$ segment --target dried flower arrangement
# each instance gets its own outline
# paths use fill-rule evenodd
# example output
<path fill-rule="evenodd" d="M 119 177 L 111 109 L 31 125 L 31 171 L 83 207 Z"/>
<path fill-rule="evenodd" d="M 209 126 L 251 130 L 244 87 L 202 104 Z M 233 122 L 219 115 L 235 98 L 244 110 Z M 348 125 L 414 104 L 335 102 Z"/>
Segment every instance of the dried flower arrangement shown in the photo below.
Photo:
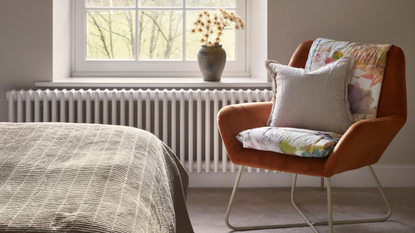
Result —
<path fill-rule="evenodd" d="M 242 20 L 235 12 L 226 10 L 219 7 L 216 12 L 212 14 L 207 10 L 199 13 L 197 19 L 194 24 L 194 27 L 191 31 L 191 33 L 199 33 L 203 35 L 200 41 L 203 44 L 205 44 L 209 47 L 219 45 L 222 34 L 225 29 L 232 29 L 232 27 L 237 30 L 241 29 L 244 30 L 245 28 L 244 24 Z"/>

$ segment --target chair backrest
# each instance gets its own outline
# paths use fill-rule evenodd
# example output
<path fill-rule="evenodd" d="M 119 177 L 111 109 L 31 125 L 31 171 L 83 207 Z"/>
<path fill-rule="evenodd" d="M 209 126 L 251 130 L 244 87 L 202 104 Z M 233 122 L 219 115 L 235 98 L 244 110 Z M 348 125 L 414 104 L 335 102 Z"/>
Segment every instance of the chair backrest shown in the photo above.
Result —
<path fill-rule="evenodd" d="M 407 114 L 406 83 L 405 70 L 405 57 L 402 49 L 396 46 L 392 46 L 388 53 L 387 60 L 378 107 L 378 117 L 383 117 L 397 115 L 403 117 L 406 122 Z M 310 41 L 306 41 L 300 44 L 292 56 L 290 61 L 289 66 L 300 68 L 304 68 L 307 60 L 309 51 L 313 42 L 311 39 Z"/>

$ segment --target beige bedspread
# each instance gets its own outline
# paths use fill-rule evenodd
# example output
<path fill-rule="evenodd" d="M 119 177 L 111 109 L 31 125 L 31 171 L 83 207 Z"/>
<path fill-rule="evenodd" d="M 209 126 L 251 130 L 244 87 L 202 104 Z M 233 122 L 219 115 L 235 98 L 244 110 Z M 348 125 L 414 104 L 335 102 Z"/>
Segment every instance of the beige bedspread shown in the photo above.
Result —
<path fill-rule="evenodd" d="M 184 232 L 193 232 L 185 204 L 188 182 L 188 175 L 172 151 L 151 133 L 135 128 L 119 126 L 61 123 L 0 123 L 0 231 L 29 232 Z"/>

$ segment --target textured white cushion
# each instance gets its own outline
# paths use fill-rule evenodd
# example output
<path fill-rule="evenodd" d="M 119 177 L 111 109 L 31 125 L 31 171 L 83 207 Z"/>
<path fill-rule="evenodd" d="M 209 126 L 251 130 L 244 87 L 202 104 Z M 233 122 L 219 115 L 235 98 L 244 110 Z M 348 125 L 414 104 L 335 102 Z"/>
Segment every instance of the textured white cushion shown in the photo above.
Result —
<path fill-rule="evenodd" d="M 283 65 L 270 61 L 266 61 L 267 69 L 276 86 L 276 93 L 274 97 L 274 103 L 270 118 L 270 126 L 277 127 L 291 127 L 332 132 L 342 134 L 348 129 L 353 122 L 349 103 L 347 99 L 347 87 L 353 75 L 354 57 L 351 55 L 347 55 L 332 63 L 320 69 L 311 72 L 307 72 L 303 69 L 295 68 Z"/>

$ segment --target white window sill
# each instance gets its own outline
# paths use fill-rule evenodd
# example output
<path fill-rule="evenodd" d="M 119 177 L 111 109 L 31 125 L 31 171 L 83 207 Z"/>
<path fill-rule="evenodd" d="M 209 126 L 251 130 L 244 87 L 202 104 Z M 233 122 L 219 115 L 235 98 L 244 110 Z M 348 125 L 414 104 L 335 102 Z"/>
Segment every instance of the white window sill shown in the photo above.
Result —
<path fill-rule="evenodd" d="M 122 78 L 106 77 L 104 78 L 80 77 L 68 78 L 55 80 L 51 82 L 37 82 L 34 84 L 38 87 L 57 88 L 123 88 L 127 89 L 134 88 L 150 88 L 154 89 L 156 88 L 160 89 L 169 88 L 180 89 L 184 88 L 189 89 L 245 89 L 271 89 L 271 83 L 263 80 L 252 78 L 238 78 L 234 77 L 230 78 L 223 78 L 218 82 L 206 82 L 201 78 Z"/>

